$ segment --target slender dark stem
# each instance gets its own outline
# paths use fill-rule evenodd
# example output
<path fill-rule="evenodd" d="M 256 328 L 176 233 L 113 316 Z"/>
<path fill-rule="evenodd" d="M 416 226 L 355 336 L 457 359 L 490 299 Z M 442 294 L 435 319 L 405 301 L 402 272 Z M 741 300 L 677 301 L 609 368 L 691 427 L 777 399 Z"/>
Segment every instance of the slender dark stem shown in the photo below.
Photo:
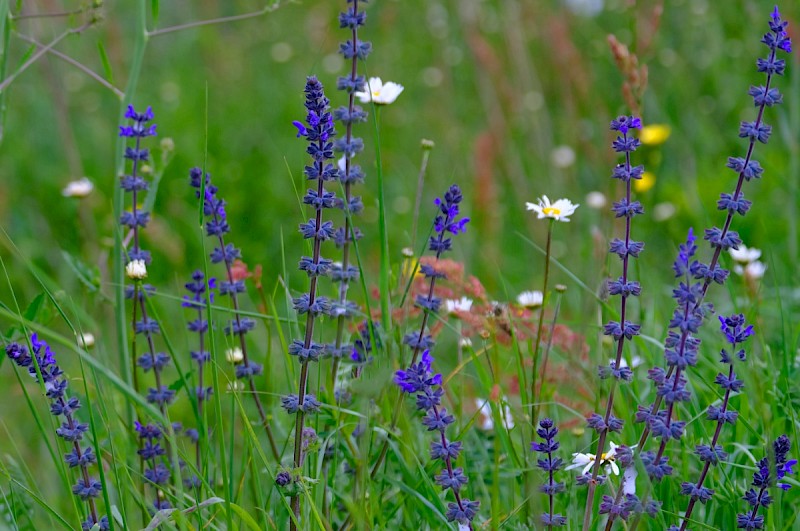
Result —
<path fill-rule="evenodd" d="M 533 441 L 536 432 L 538 408 L 538 398 L 537 387 L 541 389 L 544 381 L 544 376 L 538 379 L 538 368 L 541 338 L 543 327 L 545 303 L 549 276 L 551 246 L 553 226 L 555 219 L 549 219 L 546 243 L 545 262 L 545 266 L 542 293 L 542 306 L 540 307 L 537 327 L 537 331 L 534 344 L 533 361 L 531 372 L 530 390 L 531 394 L 530 414 L 531 424 L 531 441 Z M 532 470 L 529 466 L 524 476 L 524 481 L 525 491 L 529 501 L 526 505 L 526 511 L 530 511 L 533 500 L 530 490 L 532 479 Z"/>

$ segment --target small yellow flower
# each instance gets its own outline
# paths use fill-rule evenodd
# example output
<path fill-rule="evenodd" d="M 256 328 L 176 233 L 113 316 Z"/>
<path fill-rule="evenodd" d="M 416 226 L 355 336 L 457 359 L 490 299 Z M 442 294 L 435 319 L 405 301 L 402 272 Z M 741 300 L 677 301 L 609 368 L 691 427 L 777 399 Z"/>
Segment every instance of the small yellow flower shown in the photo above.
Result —
<path fill-rule="evenodd" d="M 653 146 L 662 144 L 668 139 L 671 133 L 671 129 L 668 125 L 660 124 L 653 124 L 642 127 L 639 138 L 643 145 L 649 145 Z"/>
<path fill-rule="evenodd" d="M 638 193 L 643 193 L 648 191 L 654 187 L 656 179 L 655 175 L 651 172 L 645 170 L 642 175 L 641 179 L 633 180 L 633 186 L 634 190 Z"/>

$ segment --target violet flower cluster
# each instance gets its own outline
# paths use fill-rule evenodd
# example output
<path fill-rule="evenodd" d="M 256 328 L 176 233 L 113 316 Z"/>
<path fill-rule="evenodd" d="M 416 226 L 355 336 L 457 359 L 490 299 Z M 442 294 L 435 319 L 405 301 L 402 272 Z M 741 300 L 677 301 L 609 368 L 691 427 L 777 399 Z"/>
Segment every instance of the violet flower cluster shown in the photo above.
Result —
<path fill-rule="evenodd" d="M 452 236 L 466 231 L 466 225 L 471 219 L 467 217 L 460 217 L 460 203 L 464 200 L 460 187 L 453 185 L 446 192 L 443 198 L 436 198 L 434 203 L 438 208 L 439 212 L 434 220 L 434 235 L 429 238 L 428 249 L 434 253 L 437 260 L 446 252 L 450 251 L 452 247 Z M 412 364 L 416 363 L 419 351 L 432 348 L 435 342 L 432 337 L 427 331 L 427 323 L 430 313 L 437 314 L 441 305 L 441 299 L 434 295 L 435 285 L 438 279 L 446 279 L 446 273 L 437 270 L 431 264 L 422 264 L 419 272 L 430 282 L 427 294 L 418 295 L 415 301 L 416 305 L 425 311 L 419 332 L 412 332 L 405 335 L 402 342 L 413 349 Z"/>
<path fill-rule="evenodd" d="M 456 501 L 448 504 L 446 515 L 448 521 L 454 521 L 464 525 L 470 525 L 480 507 L 480 502 L 462 498 L 460 492 L 463 486 L 467 484 L 468 479 L 461 467 L 454 468 L 453 463 L 458 457 L 462 449 L 462 443 L 448 441 L 446 434 L 447 427 L 454 423 L 455 419 L 441 404 L 444 393 L 442 387 L 442 375 L 432 371 L 433 358 L 426 349 L 418 363 L 414 363 L 405 370 L 397 370 L 394 380 L 403 392 L 415 395 L 417 409 L 424 413 L 422 423 L 429 431 L 438 432 L 438 438 L 430 444 L 431 459 L 443 461 L 445 467 L 435 478 L 435 482 L 445 490 L 451 489 Z"/>
<path fill-rule="evenodd" d="M 216 278 L 212 277 L 207 280 L 203 271 L 197 270 L 192 273 L 192 280 L 184 285 L 191 295 L 185 295 L 181 306 L 196 312 L 195 317 L 186 324 L 189 331 L 198 334 L 198 349 L 190 353 L 191 358 L 197 365 L 197 383 L 194 389 L 194 395 L 197 401 L 197 417 L 203 419 L 205 401 L 209 399 L 213 392 L 213 387 L 205 385 L 205 366 L 211 361 L 211 354 L 206 348 L 206 337 L 209 327 L 209 323 L 204 314 L 207 310 L 206 301 L 213 303 L 216 286 Z M 202 470 L 202 463 L 199 443 L 199 433 L 195 428 L 186 429 L 186 433 L 196 447 L 196 466 L 198 471 Z M 184 478 L 184 482 L 191 481 L 191 485 L 199 485 L 200 481 L 196 474 Z"/>
<path fill-rule="evenodd" d="M 784 434 L 773 442 L 773 459 L 769 456 L 762 458 L 757 464 L 757 469 L 753 476 L 753 481 L 751 486 L 746 492 L 743 498 L 751 508 L 746 512 L 737 515 L 737 529 L 753 530 L 763 529 L 765 519 L 763 515 L 758 514 L 760 507 L 767 508 L 774 502 L 767 489 L 776 486 L 783 490 L 789 490 L 790 484 L 781 481 L 786 475 L 794 473 L 793 467 L 797 465 L 797 459 L 789 459 L 788 455 L 791 445 L 789 438 Z"/>
<path fill-rule="evenodd" d="M 446 428 L 456 420 L 441 406 L 441 401 L 443 394 L 441 374 L 434 374 L 431 369 L 433 359 L 429 350 L 434 344 L 432 337 L 427 332 L 426 324 L 430 313 L 437 313 L 442 300 L 434 295 L 436 280 L 446 278 L 445 274 L 436 270 L 432 265 L 421 265 L 420 271 L 430 282 L 427 294 L 417 296 L 415 303 L 425 311 L 419 331 L 406 334 L 403 341 L 414 350 L 409 369 L 396 371 L 394 380 L 403 392 L 416 395 L 417 409 L 426 413 L 422 421 L 429 431 L 439 431 L 439 439 L 431 443 L 431 458 L 443 460 L 445 467 L 434 481 L 444 489 L 453 491 L 456 502 L 448 504 L 446 515 L 449 521 L 454 521 L 470 526 L 478 510 L 480 502 L 461 498 L 460 490 L 468 481 L 462 468 L 454 468 L 452 463 L 461 452 L 461 442 L 448 442 L 445 434 Z M 460 188 L 453 184 L 442 198 L 437 198 L 434 202 L 439 211 L 434 220 L 435 235 L 430 237 L 428 249 L 436 253 L 436 259 L 452 248 L 452 236 L 465 232 L 469 217 L 460 217 L 460 203 L 464 200 Z M 422 358 L 418 361 L 419 350 L 422 350 Z"/>
<path fill-rule="evenodd" d="M 783 99 L 778 89 L 771 87 L 773 75 L 783 75 L 785 70 L 785 60 L 777 58 L 778 51 L 791 53 L 791 42 L 785 30 L 788 23 L 782 20 L 776 5 L 769 21 L 770 31 L 764 34 L 761 40 L 770 50 L 768 57 L 757 59 L 758 72 L 766 74 L 766 84 L 759 86 L 751 86 L 748 93 L 753 99 L 754 104 L 758 109 L 757 117 L 753 122 L 743 121 L 740 125 L 738 137 L 748 139 L 749 147 L 745 157 L 729 157 L 727 166 L 739 175 L 736 189 L 732 194 L 722 193 L 717 204 L 719 210 L 728 212 L 726 222 L 722 228 L 713 227 L 705 231 L 705 237 L 715 249 L 715 259 L 723 251 L 732 248 L 736 249 L 741 244 L 741 240 L 736 232 L 728 230 L 732 217 L 736 214 L 744 216 L 751 206 L 751 202 L 745 199 L 742 190 L 743 182 L 762 177 L 763 169 L 757 161 L 751 158 L 756 142 L 767 144 L 773 128 L 762 121 L 765 108 L 782 103 Z M 727 274 L 724 270 L 710 266 L 705 272 L 707 284 L 712 279 L 721 283 Z"/>
<path fill-rule="evenodd" d="M 153 503 L 155 511 L 172 508 L 170 504 L 163 494 L 170 482 L 171 471 L 166 462 L 167 449 L 160 442 L 165 439 L 164 430 L 155 423 L 142 424 L 136 420 L 135 427 L 140 443 L 138 453 L 144 465 L 144 478 L 154 489 L 156 493 Z"/>
<path fill-rule="evenodd" d="M 679 254 L 672 266 L 679 286 L 671 293 L 677 304 L 668 327 L 669 331 L 664 343 L 665 347 L 664 354 L 668 370 L 658 367 L 648 370 L 648 378 L 654 382 L 657 399 L 667 407 L 661 409 L 655 405 L 639 406 L 635 420 L 646 425 L 646 429 L 661 441 L 658 452 L 643 451 L 641 457 L 649 477 L 654 481 L 659 481 L 672 473 L 672 468 L 668 463 L 668 457 L 664 455 L 667 443 L 681 438 L 687 422 L 674 420 L 673 415 L 677 404 L 688 401 L 691 395 L 687 387 L 686 371 L 697 364 L 698 351 L 701 341 L 696 336 L 706 314 L 712 310 L 710 306 L 702 303 L 703 277 L 696 272 L 705 266 L 693 259 L 697 250 L 696 239 L 691 228 L 685 242 L 679 246 Z"/>
<path fill-rule="evenodd" d="M 132 122 L 127 125 L 119 125 L 119 137 L 135 138 L 135 145 L 126 147 L 124 157 L 132 162 L 132 173 L 122 177 L 120 185 L 124 192 L 132 194 L 131 210 L 123 212 L 120 219 L 120 224 L 130 229 L 133 233 L 132 247 L 127 253 L 128 263 L 139 261 L 145 266 L 150 264 L 151 256 L 149 252 L 141 249 L 139 238 L 139 228 L 145 228 L 150 218 L 150 213 L 139 209 L 138 202 L 140 193 L 149 189 L 149 182 L 139 175 L 140 165 L 149 160 L 149 150 L 140 146 L 143 138 L 156 135 L 156 124 L 149 124 L 154 118 L 151 106 L 143 113 L 136 112 L 133 106 L 129 105 L 124 117 Z"/>
<path fill-rule="evenodd" d="M 722 349 L 720 353 L 721 362 L 728 366 L 727 374 L 721 372 L 715 377 L 715 382 L 723 392 L 722 406 L 710 405 L 707 410 L 707 419 L 716 424 L 715 431 L 710 444 L 701 444 L 696 446 L 696 453 L 704 465 L 697 482 L 682 482 L 681 487 L 681 494 L 689 496 L 690 500 L 680 528 L 676 526 L 671 526 L 668 531 L 684 531 L 689 521 L 695 505 L 698 501 L 703 504 L 707 503 L 714 494 L 714 490 L 704 486 L 705 480 L 712 465 L 717 465 L 727 459 L 727 454 L 718 442 L 724 424 L 734 424 L 738 416 L 738 412 L 729 409 L 731 394 L 740 392 L 744 386 L 743 381 L 739 380 L 734 369 L 734 360 L 746 361 L 746 351 L 739 346 L 753 334 L 753 325 L 746 326 L 744 317 L 741 313 L 727 317 L 719 316 L 721 330 L 730 346 L 730 350 Z"/>
<path fill-rule="evenodd" d="M 609 321 L 604 327 L 604 334 L 612 337 L 616 344 L 616 352 L 614 360 L 607 366 L 600 366 L 597 371 L 601 379 L 613 378 L 615 383 L 611 386 L 604 414 L 593 412 L 587 419 L 587 425 L 598 434 L 599 440 L 591 473 L 586 473 L 578 478 L 578 483 L 588 485 L 587 503 L 584 515 L 584 528 L 588 527 L 590 521 L 595 489 L 605 480 L 600 474 L 603 450 L 609 433 L 622 431 L 624 421 L 613 414 L 613 404 L 616 384 L 631 382 L 633 374 L 631 369 L 622 365 L 622 359 L 625 342 L 640 334 L 640 325 L 627 320 L 627 302 L 629 298 L 639 296 L 641 291 L 640 283 L 629 279 L 630 258 L 638 258 L 644 247 L 644 243 L 632 239 L 631 234 L 632 219 L 644 212 L 641 202 L 632 200 L 632 181 L 643 178 L 644 166 L 632 166 L 631 155 L 641 145 L 641 141 L 632 135 L 633 130 L 642 128 L 641 118 L 630 116 L 620 116 L 611 122 L 610 129 L 618 133 L 612 144 L 614 151 L 625 156 L 624 162 L 616 165 L 611 177 L 620 180 L 625 185 L 625 197 L 613 203 L 612 210 L 617 218 L 625 218 L 624 239 L 615 238 L 611 240 L 609 248 L 611 253 L 616 254 L 622 262 L 622 273 L 619 278 L 608 282 L 609 294 L 621 297 L 620 308 L 620 321 Z"/>
<path fill-rule="evenodd" d="M 323 85 L 312 75 L 306 79 L 305 98 L 306 122 L 293 121 L 293 125 L 298 129 L 297 138 L 305 137 L 308 144 L 306 150 L 313 160 L 304 170 L 307 180 L 316 182 L 316 188 L 307 190 L 302 202 L 314 208 L 314 217 L 299 226 L 304 239 L 313 240 L 312 257 L 305 256 L 300 259 L 299 269 L 307 274 L 310 279 L 309 291 L 293 299 L 293 307 L 298 314 L 306 316 L 305 333 L 303 339 L 294 339 L 289 346 L 289 354 L 298 358 L 301 368 L 297 394 L 284 395 L 281 400 L 283 408 L 290 414 L 296 414 L 294 454 L 294 469 L 301 469 L 305 453 L 303 442 L 305 415 L 315 413 L 321 405 L 314 394 L 308 392 L 308 380 L 309 362 L 317 362 L 326 352 L 326 346 L 313 340 L 315 320 L 321 315 L 343 316 L 349 313 L 351 308 L 346 301 L 335 306 L 335 315 L 329 298 L 319 295 L 318 279 L 331 274 L 332 260 L 322 257 L 321 246 L 323 242 L 333 239 L 336 232 L 332 221 L 323 220 L 323 210 L 336 207 L 338 201 L 335 194 L 325 189 L 325 183 L 339 179 L 340 173 L 332 162 L 334 150 L 333 138 L 336 134 L 328 99 L 325 95 Z M 296 521 L 300 516 L 300 496 L 297 492 L 291 498 L 291 505 L 295 516 L 290 527 L 296 529 Z"/>
<path fill-rule="evenodd" d="M 89 429 L 89 425 L 78 421 L 74 414 L 82 407 L 78 397 L 67 395 L 68 382 L 57 362 L 55 355 L 48 344 L 34 333 L 30 337 L 32 354 L 26 345 L 14 342 L 6 346 L 6 355 L 18 366 L 26 369 L 31 376 L 44 387 L 47 397 L 51 402 L 50 411 L 54 416 L 64 418 L 55 434 L 71 446 L 71 451 L 63 456 L 70 469 L 79 468 L 79 478 L 72 488 L 72 493 L 87 504 L 89 515 L 80 525 L 83 530 L 90 530 L 97 524 L 102 531 L 109 530 L 109 522 L 106 516 L 98 517 L 95 500 L 102 492 L 102 483 L 89 475 L 89 468 L 97 462 L 97 455 L 90 445 L 81 445 L 84 435 Z"/>
<path fill-rule="evenodd" d="M 537 466 L 547 474 L 547 482 L 540 486 L 540 491 L 548 496 L 549 506 L 549 511 L 541 515 L 541 523 L 549 529 L 565 526 L 567 522 L 567 518 L 559 513 L 554 513 L 554 495 L 565 492 L 565 484 L 561 482 L 556 482 L 554 478 L 555 473 L 562 468 L 563 460 L 552 455 L 560 448 L 560 443 L 555 440 L 559 430 L 551 419 L 545 418 L 540 421 L 537 433 L 543 440 L 542 442 L 531 442 L 531 450 L 541 453 L 545 456 L 537 460 Z"/>
<path fill-rule="evenodd" d="M 211 175 L 207 173 L 204 176 L 202 169 L 195 167 L 189 171 L 189 185 L 196 189 L 196 197 L 202 200 L 206 235 L 214 239 L 215 245 L 210 254 L 211 264 L 224 264 L 226 278 L 218 283 L 218 293 L 222 296 L 229 296 L 233 310 L 233 317 L 224 328 L 224 334 L 237 337 L 243 360 L 236 366 L 235 375 L 237 379 L 247 380 L 252 396 L 257 408 L 261 422 L 265 429 L 273 456 L 278 460 L 280 456 L 267 416 L 256 389 L 253 377 L 263 374 L 263 366 L 249 358 L 245 338 L 246 334 L 255 328 L 255 320 L 240 315 L 240 305 L 238 294 L 245 292 L 244 280 L 235 278 L 232 265 L 236 259 L 241 258 L 241 250 L 225 240 L 225 235 L 231 231 L 225 208 L 226 202 L 218 196 L 219 189 L 211 181 Z M 208 323 L 203 322 L 195 324 L 207 327 Z"/>
<path fill-rule="evenodd" d="M 149 189 L 149 182 L 139 175 L 140 164 L 149 160 L 149 150 L 140 146 L 143 138 L 156 135 L 156 124 L 148 124 L 155 118 L 150 107 L 143 113 L 137 113 L 130 104 L 125 116 L 132 124 L 120 126 L 119 135 L 135 139 L 135 147 L 126 147 L 124 157 L 132 162 L 132 173 L 122 177 L 120 186 L 127 193 L 131 193 L 131 211 L 124 211 L 119 222 L 129 228 L 132 233 L 132 245 L 128 253 L 127 276 L 135 282 L 126 288 L 125 297 L 134 300 L 132 316 L 134 323 L 134 333 L 143 336 L 147 344 L 146 352 L 136 359 L 136 365 L 146 372 L 153 371 L 156 387 L 150 387 L 146 397 L 151 404 L 157 405 L 163 414 L 167 405 L 175 398 L 175 391 L 162 384 L 161 373 L 171 360 L 166 352 L 156 352 L 154 336 L 160 333 L 160 327 L 157 321 L 149 317 L 145 301 L 156 290 L 150 285 L 144 284 L 143 279 L 147 276 L 146 268 L 151 262 L 151 254 L 140 247 L 140 229 L 146 227 L 150 217 L 149 213 L 140 210 L 138 204 L 140 199 L 139 194 Z M 137 310 L 140 316 L 137 321 Z"/>
<path fill-rule="evenodd" d="M 353 353 L 353 345 L 344 343 L 345 320 L 353 317 L 359 310 L 358 306 L 346 299 L 350 283 L 358 279 L 360 270 L 351 261 L 351 244 L 362 236 L 360 230 L 354 226 L 352 216 L 360 213 L 363 209 L 362 197 L 353 195 L 352 186 L 363 182 L 365 175 L 360 166 L 352 163 L 352 159 L 364 149 L 363 139 L 353 136 L 353 124 L 366 121 L 368 114 L 355 104 L 355 93 L 364 90 L 365 80 L 364 76 L 358 74 L 358 61 L 366 59 L 371 49 L 371 43 L 359 40 L 358 28 L 364 25 L 366 20 L 366 13 L 359 10 L 359 0 L 348 0 L 349 7 L 339 15 L 340 27 L 350 31 L 350 39 L 340 44 L 339 52 L 350 64 L 350 75 L 338 77 L 337 88 L 347 94 L 348 104 L 332 111 L 332 118 L 344 126 L 344 134 L 333 143 L 333 150 L 343 156 L 338 163 L 338 179 L 342 186 L 343 197 L 335 199 L 334 205 L 343 210 L 345 217 L 343 226 L 336 229 L 333 238 L 336 246 L 342 249 L 341 263 L 332 263 L 330 270 L 330 279 L 339 285 L 337 298 L 331 304 L 331 315 L 338 320 L 335 342 L 326 346 L 326 352 L 333 358 L 332 375 L 335 381 L 339 360 Z"/>

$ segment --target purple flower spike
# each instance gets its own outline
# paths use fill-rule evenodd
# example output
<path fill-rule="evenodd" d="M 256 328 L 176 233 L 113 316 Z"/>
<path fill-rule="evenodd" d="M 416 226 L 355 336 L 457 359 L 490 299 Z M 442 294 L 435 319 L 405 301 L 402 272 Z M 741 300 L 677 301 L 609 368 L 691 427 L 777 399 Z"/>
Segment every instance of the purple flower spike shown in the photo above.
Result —
<path fill-rule="evenodd" d="M 78 421 L 74 414 L 81 408 L 79 398 L 67 396 L 68 381 L 58 364 L 56 357 L 49 344 L 35 333 L 30 336 L 32 352 L 26 345 L 14 342 L 8 344 L 5 349 L 7 356 L 20 367 L 25 369 L 35 380 L 43 385 L 50 403 L 50 412 L 56 417 L 64 417 L 60 427 L 56 429 L 56 435 L 68 443 L 71 451 L 63 457 L 70 469 L 76 468 L 80 471 L 78 480 L 72 487 L 73 494 L 85 502 L 89 512 L 89 518 L 81 524 L 84 529 L 89 529 L 97 524 L 102 531 L 110 528 L 106 516 L 99 517 L 94 499 L 101 495 L 103 486 L 101 482 L 91 477 L 88 469 L 98 461 L 93 446 L 81 444 L 90 425 Z"/>

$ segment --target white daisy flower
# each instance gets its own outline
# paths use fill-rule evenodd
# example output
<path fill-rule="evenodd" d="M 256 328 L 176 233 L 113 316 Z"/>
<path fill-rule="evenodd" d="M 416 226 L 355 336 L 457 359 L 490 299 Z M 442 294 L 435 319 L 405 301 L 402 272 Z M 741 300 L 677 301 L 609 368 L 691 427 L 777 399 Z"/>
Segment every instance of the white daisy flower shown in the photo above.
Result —
<path fill-rule="evenodd" d="M 226 360 L 231 363 L 236 364 L 242 363 L 244 358 L 243 353 L 240 347 L 234 347 L 236 348 L 226 350 L 225 355 Z"/>
<path fill-rule="evenodd" d="M 243 391 L 245 387 L 244 383 L 240 380 L 236 380 L 236 381 L 227 382 L 226 389 L 229 392 L 236 392 Z"/>
<path fill-rule="evenodd" d="M 446 312 L 449 314 L 456 314 L 460 312 L 469 312 L 472 306 L 473 302 L 472 300 L 466 297 L 462 297 L 461 299 L 457 299 L 453 300 L 448 299 L 444 301 L 445 305 Z"/>
<path fill-rule="evenodd" d="M 571 465 L 567 466 L 564 470 L 569 470 L 583 467 L 581 474 L 586 474 L 591 470 L 594 465 L 596 454 L 576 453 L 572 453 L 573 460 Z M 620 473 L 619 468 L 615 461 L 616 457 L 616 450 L 619 446 L 614 443 L 609 441 L 610 450 L 608 452 L 601 454 L 601 465 L 605 467 L 607 472 L 610 467 L 611 472 L 616 475 Z"/>
<path fill-rule="evenodd" d="M 77 344 L 82 348 L 87 349 L 95 345 L 95 338 L 93 334 L 87 332 L 82 334 L 79 333 L 77 336 Z"/>
<path fill-rule="evenodd" d="M 543 295 L 541 291 L 524 291 L 518 295 L 517 302 L 522 306 L 526 308 L 536 308 L 542 306 L 543 302 Z"/>
<path fill-rule="evenodd" d="M 372 102 L 378 105 L 387 105 L 394 102 L 404 89 L 403 85 L 388 81 L 384 84 L 380 78 L 376 77 L 371 77 L 367 83 L 367 90 L 355 92 L 355 96 L 363 103 L 368 103 Z"/>
<path fill-rule="evenodd" d="M 81 178 L 81 179 L 69 182 L 62 190 L 62 195 L 66 197 L 83 198 L 88 196 L 93 191 L 94 187 L 93 183 L 86 177 Z"/>
<path fill-rule="evenodd" d="M 494 430 L 494 421 L 490 404 L 488 400 L 481 398 L 475 398 L 475 405 L 478 411 L 479 417 L 478 422 L 478 426 L 481 430 L 488 431 Z M 512 415 L 511 410 L 504 398 L 503 403 L 503 408 L 501 412 L 501 416 L 505 430 L 511 430 L 516 425 Z"/>
<path fill-rule="evenodd" d="M 630 365 L 627 360 L 623 357 L 620 362 L 620 368 L 629 367 L 633 369 L 639 366 L 643 363 L 643 359 L 641 357 L 634 355 L 631 360 Z M 615 359 L 610 359 L 608 364 L 612 365 L 615 363 Z"/>
<path fill-rule="evenodd" d="M 733 270 L 735 273 L 748 279 L 757 280 L 763 278 L 764 275 L 767 268 L 767 265 L 760 261 L 756 260 L 755 261 L 748 263 L 744 266 L 739 264 L 734 265 Z"/>
<path fill-rule="evenodd" d="M 139 280 L 143 279 L 147 277 L 147 272 L 146 265 L 144 260 L 131 260 L 126 266 L 125 271 L 128 278 L 135 280 Z"/>
<path fill-rule="evenodd" d="M 762 251 L 756 248 L 749 248 L 742 244 L 740 244 L 738 249 L 729 248 L 730 255 L 735 262 L 742 264 L 748 264 L 756 261 L 761 257 Z"/>
<path fill-rule="evenodd" d="M 527 202 L 526 205 L 527 209 L 536 212 L 538 219 L 550 218 L 558 221 L 569 222 L 569 218 L 576 210 L 581 205 L 573 203 L 567 199 L 559 199 L 552 203 L 546 195 L 538 199 L 538 204 Z"/>
<path fill-rule="evenodd" d="M 587 205 L 591 208 L 599 210 L 605 208 L 608 202 L 607 198 L 602 192 L 598 191 L 592 191 L 587 194 L 585 200 Z"/>

